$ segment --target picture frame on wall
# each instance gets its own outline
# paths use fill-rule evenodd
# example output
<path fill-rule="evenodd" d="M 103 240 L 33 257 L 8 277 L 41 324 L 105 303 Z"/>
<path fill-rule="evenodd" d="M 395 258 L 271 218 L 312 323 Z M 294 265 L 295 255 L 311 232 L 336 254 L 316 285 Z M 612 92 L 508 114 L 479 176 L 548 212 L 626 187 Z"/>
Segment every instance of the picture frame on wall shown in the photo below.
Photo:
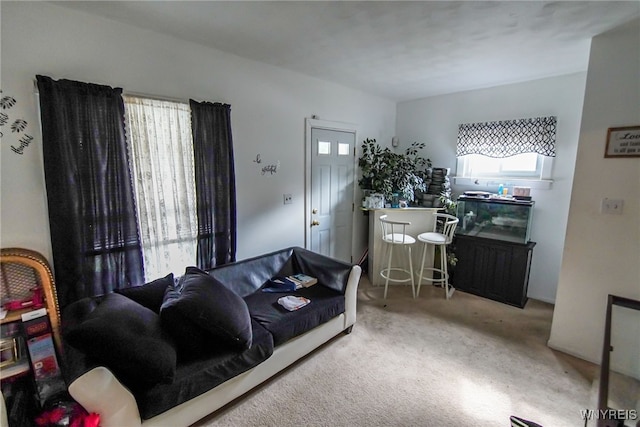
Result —
<path fill-rule="evenodd" d="M 618 127 L 608 128 L 605 153 L 605 158 L 640 157 L 640 125 L 636 126 Z"/>

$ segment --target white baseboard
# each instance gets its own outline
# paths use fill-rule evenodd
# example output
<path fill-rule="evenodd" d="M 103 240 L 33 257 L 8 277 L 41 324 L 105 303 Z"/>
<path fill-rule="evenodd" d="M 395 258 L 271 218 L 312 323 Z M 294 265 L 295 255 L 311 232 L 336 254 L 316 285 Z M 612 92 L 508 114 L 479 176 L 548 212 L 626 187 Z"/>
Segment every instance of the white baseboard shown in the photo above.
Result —
<path fill-rule="evenodd" d="M 589 357 L 584 357 L 586 356 L 575 351 L 554 343 L 550 340 L 548 340 L 547 345 L 551 349 L 559 351 L 586 361 L 600 366 L 600 359 L 595 360 Z"/>
<path fill-rule="evenodd" d="M 600 366 L 601 362 L 599 357 L 596 361 L 592 358 L 579 354 L 575 351 L 568 349 L 560 345 L 553 343 L 549 340 L 546 345 L 550 348 L 567 354 L 594 364 Z M 623 367 L 609 366 L 611 370 L 620 374 L 640 380 L 640 373 L 631 371 Z"/>
<path fill-rule="evenodd" d="M 530 299 L 544 302 L 555 306 L 555 299 L 550 299 L 542 297 L 534 296 L 528 296 L 530 295 L 526 296 Z"/>

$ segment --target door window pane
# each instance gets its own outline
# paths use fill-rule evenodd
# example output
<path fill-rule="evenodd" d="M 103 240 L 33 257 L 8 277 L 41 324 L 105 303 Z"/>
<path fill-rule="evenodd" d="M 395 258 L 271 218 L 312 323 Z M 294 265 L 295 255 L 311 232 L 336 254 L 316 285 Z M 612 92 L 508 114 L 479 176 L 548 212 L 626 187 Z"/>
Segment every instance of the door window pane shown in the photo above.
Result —
<path fill-rule="evenodd" d="M 338 155 L 349 155 L 350 149 L 350 144 L 348 143 L 339 143 L 338 146 Z"/>
<path fill-rule="evenodd" d="M 318 142 L 318 154 L 323 155 L 329 155 L 331 152 L 331 142 L 319 141 Z"/>

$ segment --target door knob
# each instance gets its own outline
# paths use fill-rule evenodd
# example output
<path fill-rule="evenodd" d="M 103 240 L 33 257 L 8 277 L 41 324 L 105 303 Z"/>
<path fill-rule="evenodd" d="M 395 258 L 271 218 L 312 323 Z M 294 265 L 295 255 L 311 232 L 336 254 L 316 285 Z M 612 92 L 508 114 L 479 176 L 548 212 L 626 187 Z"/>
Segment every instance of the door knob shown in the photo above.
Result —
<path fill-rule="evenodd" d="M 311 226 L 316 226 L 320 225 L 319 221 L 317 220 L 313 220 L 311 224 Z"/>
<path fill-rule="evenodd" d="M 318 209 L 317 208 L 313 208 L 315 209 L 312 209 L 312 214 L 316 214 L 318 213 Z"/>

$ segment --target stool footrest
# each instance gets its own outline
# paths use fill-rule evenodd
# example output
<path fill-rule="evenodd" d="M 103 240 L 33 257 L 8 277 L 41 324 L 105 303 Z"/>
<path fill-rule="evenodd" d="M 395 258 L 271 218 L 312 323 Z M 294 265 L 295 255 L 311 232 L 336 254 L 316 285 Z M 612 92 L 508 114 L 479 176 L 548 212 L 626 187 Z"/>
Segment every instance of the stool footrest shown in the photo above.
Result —
<path fill-rule="evenodd" d="M 405 269 L 393 267 L 389 269 L 385 268 L 380 271 L 380 276 L 387 280 L 391 282 L 397 282 L 399 283 L 410 282 L 412 279 L 413 274 L 408 270 Z M 394 271 L 399 272 L 409 275 L 406 279 L 402 279 L 392 278 L 390 277 L 390 273 Z"/>
<path fill-rule="evenodd" d="M 435 283 L 443 283 L 447 282 L 449 277 L 448 273 L 442 270 L 443 269 L 424 267 L 422 270 L 423 275 L 419 275 L 418 280 L 419 281 L 425 280 L 428 281 Z M 427 271 L 431 271 L 431 272 L 440 274 L 440 278 L 426 277 L 424 276 L 424 272 L 429 272 Z"/>

